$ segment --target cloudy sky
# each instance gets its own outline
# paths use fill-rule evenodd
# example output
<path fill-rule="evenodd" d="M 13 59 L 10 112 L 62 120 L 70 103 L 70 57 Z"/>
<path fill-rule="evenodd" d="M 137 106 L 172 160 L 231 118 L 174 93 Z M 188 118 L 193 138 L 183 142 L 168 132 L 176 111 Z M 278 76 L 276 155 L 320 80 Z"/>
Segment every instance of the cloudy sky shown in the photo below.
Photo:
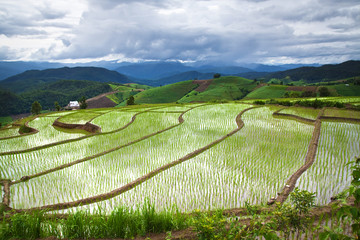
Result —
<path fill-rule="evenodd" d="M 360 60 L 360 0 L 300 0 L 296 1 L 282 0 L 76 0 L 0 0 L 0 60 L 52 61 L 79 62 L 98 60 L 140 61 L 145 60 L 172 60 L 222 62 L 228 64 L 239 64 L 248 62 L 272 64 L 287 63 L 337 63 L 351 59 Z"/>

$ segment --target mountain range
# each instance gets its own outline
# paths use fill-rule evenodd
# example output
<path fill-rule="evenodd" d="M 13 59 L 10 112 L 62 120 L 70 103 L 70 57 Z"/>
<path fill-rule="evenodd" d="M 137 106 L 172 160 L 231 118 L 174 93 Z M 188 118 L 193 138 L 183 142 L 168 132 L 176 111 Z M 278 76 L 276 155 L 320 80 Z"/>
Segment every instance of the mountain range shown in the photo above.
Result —
<path fill-rule="evenodd" d="M 235 75 L 240 73 L 257 72 L 262 72 L 263 74 L 271 72 L 283 71 L 295 68 L 307 66 L 321 66 L 316 64 L 305 65 L 301 64 L 272 65 L 256 64 L 255 63 L 249 64 L 244 64 L 241 66 L 220 66 L 203 63 L 199 63 L 185 64 L 180 62 L 164 61 L 143 62 L 135 63 L 123 62 L 119 63 L 115 61 L 105 61 L 85 63 L 65 63 L 43 62 L 29 62 L 13 61 L 15 62 L 0 61 L 0 81 L 17 74 L 23 73 L 24 71 L 31 70 L 42 70 L 51 68 L 74 67 L 98 67 L 116 71 L 127 76 L 130 80 L 144 82 L 149 80 L 158 82 L 159 79 L 166 78 L 185 72 L 214 73 L 220 73 L 224 75 Z"/>
<path fill-rule="evenodd" d="M 28 111 L 33 101 L 39 101 L 46 110 L 54 107 L 54 101 L 58 101 L 60 105 L 66 105 L 68 101 L 78 99 L 82 96 L 90 98 L 103 93 L 113 91 L 115 85 L 124 87 L 128 93 L 119 92 L 117 98 L 122 99 L 126 96 L 135 94 L 145 87 L 129 89 L 125 83 L 135 83 L 153 86 L 162 86 L 190 80 L 200 80 L 213 79 L 216 72 L 224 76 L 231 75 L 253 80 L 250 85 L 243 86 L 244 79 L 240 85 L 237 83 L 228 87 L 223 87 L 225 95 L 220 94 L 218 100 L 230 92 L 233 99 L 241 99 L 252 90 L 249 86 L 255 82 L 267 82 L 294 85 L 310 83 L 325 82 L 360 76 L 360 61 L 348 61 L 340 64 L 326 65 L 318 67 L 303 67 L 277 72 L 257 72 L 249 68 L 234 66 L 221 66 L 217 67 L 208 65 L 196 66 L 187 66 L 178 62 L 166 62 L 129 64 L 123 63 L 121 67 L 116 63 L 110 63 L 102 62 L 103 66 L 109 64 L 117 69 L 116 71 L 98 67 L 64 67 L 39 70 L 28 70 L 0 81 L 0 116 L 21 113 Z M 18 66 L 18 70 L 22 67 L 38 66 L 39 67 L 52 66 L 56 63 L 42 63 L 37 65 L 22 62 L 11 66 Z M 192 83 L 183 88 L 187 91 L 196 87 L 197 83 Z M 201 94 L 187 97 L 184 101 L 194 99 L 206 95 Z M 267 65 L 248 66 L 266 71 Z M 141 79 L 148 74 L 154 78 Z M 172 87 L 172 91 L 176 91 L 176 86 L 184 86 L 180 84 Z M 130 75 L 125 75 L 118 72 L 120 70 Z M 217 85 L 212 85 L 213 92 Z M 169 88 L 164 88 L 162 94 Z M 350 95 L 355 94 L 351 91 Z"/>

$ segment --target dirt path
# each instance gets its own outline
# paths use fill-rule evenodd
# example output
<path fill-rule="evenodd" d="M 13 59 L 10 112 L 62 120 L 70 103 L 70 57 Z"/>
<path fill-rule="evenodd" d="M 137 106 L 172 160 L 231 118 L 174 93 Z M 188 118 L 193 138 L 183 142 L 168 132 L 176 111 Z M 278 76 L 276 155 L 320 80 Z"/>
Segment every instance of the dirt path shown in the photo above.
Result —
<path fill-rule="evenodd" d="M 280 111 L 284 109 L 285 108 L 282 108 L 278 110 L 273 113 L 273 116 L 276 117 L 280 117 L 288 119 L 290 119 L 288 118 L 293 119 L 299 121 L 303 123 L 314 125 L 316 120 L 310 119 L 295 115 L 291 114 L 280 113 Z"/>
<path fill-rule="evenodd" d="M 101 194 L 91 197 L 70 202 L 64 203 L 53 204 L 40 207 L 31 208 L 27 209 L 12 209 L 16 212 L 28 212 L 40 210 L 49 211 L 59 210 L 71 208 L 90 204 L 98 202 L 107 200 L 126 192 L 132 189 L 153 177 L 164 171 L 195 157 L 203 152 L 207 150 L 231 136 L 240 130 L 244 125 L 243 121 L 241 119 L 242 114 L 247 111 L 255 107 L 251 107 L 242 111 L 236 118 L 237 128 L 224 136 L 203 147 L 192 152 L 183 157 L 156 169 L 150 172 L 123 186 L 105 194 Z M 183 113 L 179 118 L 180 124 L 184 121 L 182 117 Z"/>
<path fill-rule="evenodd" d="M 279 194 L 275 201 L 270 201 L 269 203 L 277 202 L 282 203 L 284 203 L 288 197 L 295 187 L 297 181 L 300 176 L 314 163 L 318 144 L 320 135 L 321 125 L 321 116 L 323 115 L 324 109 L 322 109 L 319 113 L 316 120 L 315 121 L 314 128 L 312 136 L 305 159 L 305 163 L 289 178 L 285 185 L 283 189 Z"/>
<path fill-rule="evenodd" d="M 10 209 L 9 205 L 10 207 L 10 184 L 11 180 L 6 179 L 2 179 L 0 182 L 0 186 L 1 184 L 3 187 L 3 193 L 4 191 L 3 199 L 2 203 L 5 208 L 5 210 L 9 210 Z"/>
<path fill-rule="evenodd" d="M 195 84 L 199 84 L 199 86 L 195 89 L 194 90 L 198 92 L 204 92 L 211 84 L 213 80 L 214 79 L 210 79 L 208 80 L 193 80 L 194 85 Z"/>
<path fill-rule="evenodd" d="M 109 92 L 101 94 L 92 98 L 87 99 L 86 102 L 91 101 L 98 100 L 102 98 L 103 97 L 113 94 L 120 92 L 118 91 L 111 91 L 113 92 Z"/>
<path fill-rule="evenodd" d="M 59 118 L 53 122 L 52 126 L 54 126 L 67 129 L 78 129 L 86 131 L 90 133 L 96 133 L 101 132 L 101 127 L 92 123 L 89 121 L 84 124 L 78 124 L 64 123 L 59 121 Z"/>

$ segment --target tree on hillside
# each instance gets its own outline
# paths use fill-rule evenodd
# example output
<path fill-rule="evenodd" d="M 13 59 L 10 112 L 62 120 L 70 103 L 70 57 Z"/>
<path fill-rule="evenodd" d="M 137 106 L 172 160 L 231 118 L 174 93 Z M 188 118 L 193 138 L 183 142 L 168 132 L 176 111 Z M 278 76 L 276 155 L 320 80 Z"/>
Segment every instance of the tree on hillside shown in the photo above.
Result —
<path fill-rule="evenodd" d="M 80 107 L 80 109 L 86 109 L 87 107 L 86 99 L 85 96 L 82 96 L 79 101 Z"/>
<path fill-rule="evenodd" d="M 127 101 L 126 104 L 129 105 L 135 105 L 135 101 L 134 96 L 130 96 Z"/>
<path fill-rule="evenodd" d="M 220 78 L 221 76 L 221 74 L 219 73 L 215 73 L 213 76 L 213 78 Z"/>
<path fill-rule="evenodd" d="M 330 92 L 328 88 L 326 87 L 320 87 L 318 91 L 319 91 L 320 97 L 325 97 L 330 96 Z"/>
<path fill-rule="evenodd" d="M 41 105 L 38 101 L 34 101 L 32 104 L 31 109 L 31 113 L 35 115 L 41 114 L 40 113 L 42 109 L 42 106 Z"/>
<path fill-rule="evenodd" d="M 59 111 L 60 111 L 61 107 L 57 101 L 55 101 L 54 104 L 56 110 Z"/>

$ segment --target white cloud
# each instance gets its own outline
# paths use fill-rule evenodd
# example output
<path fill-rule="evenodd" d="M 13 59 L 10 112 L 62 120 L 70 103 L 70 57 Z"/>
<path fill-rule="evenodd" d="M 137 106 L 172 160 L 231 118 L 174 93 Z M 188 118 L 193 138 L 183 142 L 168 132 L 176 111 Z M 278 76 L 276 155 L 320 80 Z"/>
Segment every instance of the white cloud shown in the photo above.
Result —
<path fill-rule="evenodd" d="M 331 0 L 306 0 L 297 2 L 281 0 L 255 1 L 245 0 L 136 0 L 132 1 L 94 0 L 83 1 L 77 0 L 58 1 L 42 0 L 26 0 L 27 4 L 18 5 L 12 0 L 3 0 L 4 4 L 0 8 L 0 33 L 10 39 L 0 45 L 17 52 L 16 56 L 25 59 L 57 60 L 72 59 L 112 59 L 117 56 L 121 59 L 132 60 L 175 59 L 192 61 L 203 60 L 232 63 L 252 61 L 256 62 L 291 61 L 296 62 L 307 61 L 336 62 L 340 59 L 360 59 L 357 43 L 360 35 L 359 19 L 360 3 L 355 0 L 339 1 Z M 41 46 L 35 45 L 33 41 L 39 41 Z"/>

